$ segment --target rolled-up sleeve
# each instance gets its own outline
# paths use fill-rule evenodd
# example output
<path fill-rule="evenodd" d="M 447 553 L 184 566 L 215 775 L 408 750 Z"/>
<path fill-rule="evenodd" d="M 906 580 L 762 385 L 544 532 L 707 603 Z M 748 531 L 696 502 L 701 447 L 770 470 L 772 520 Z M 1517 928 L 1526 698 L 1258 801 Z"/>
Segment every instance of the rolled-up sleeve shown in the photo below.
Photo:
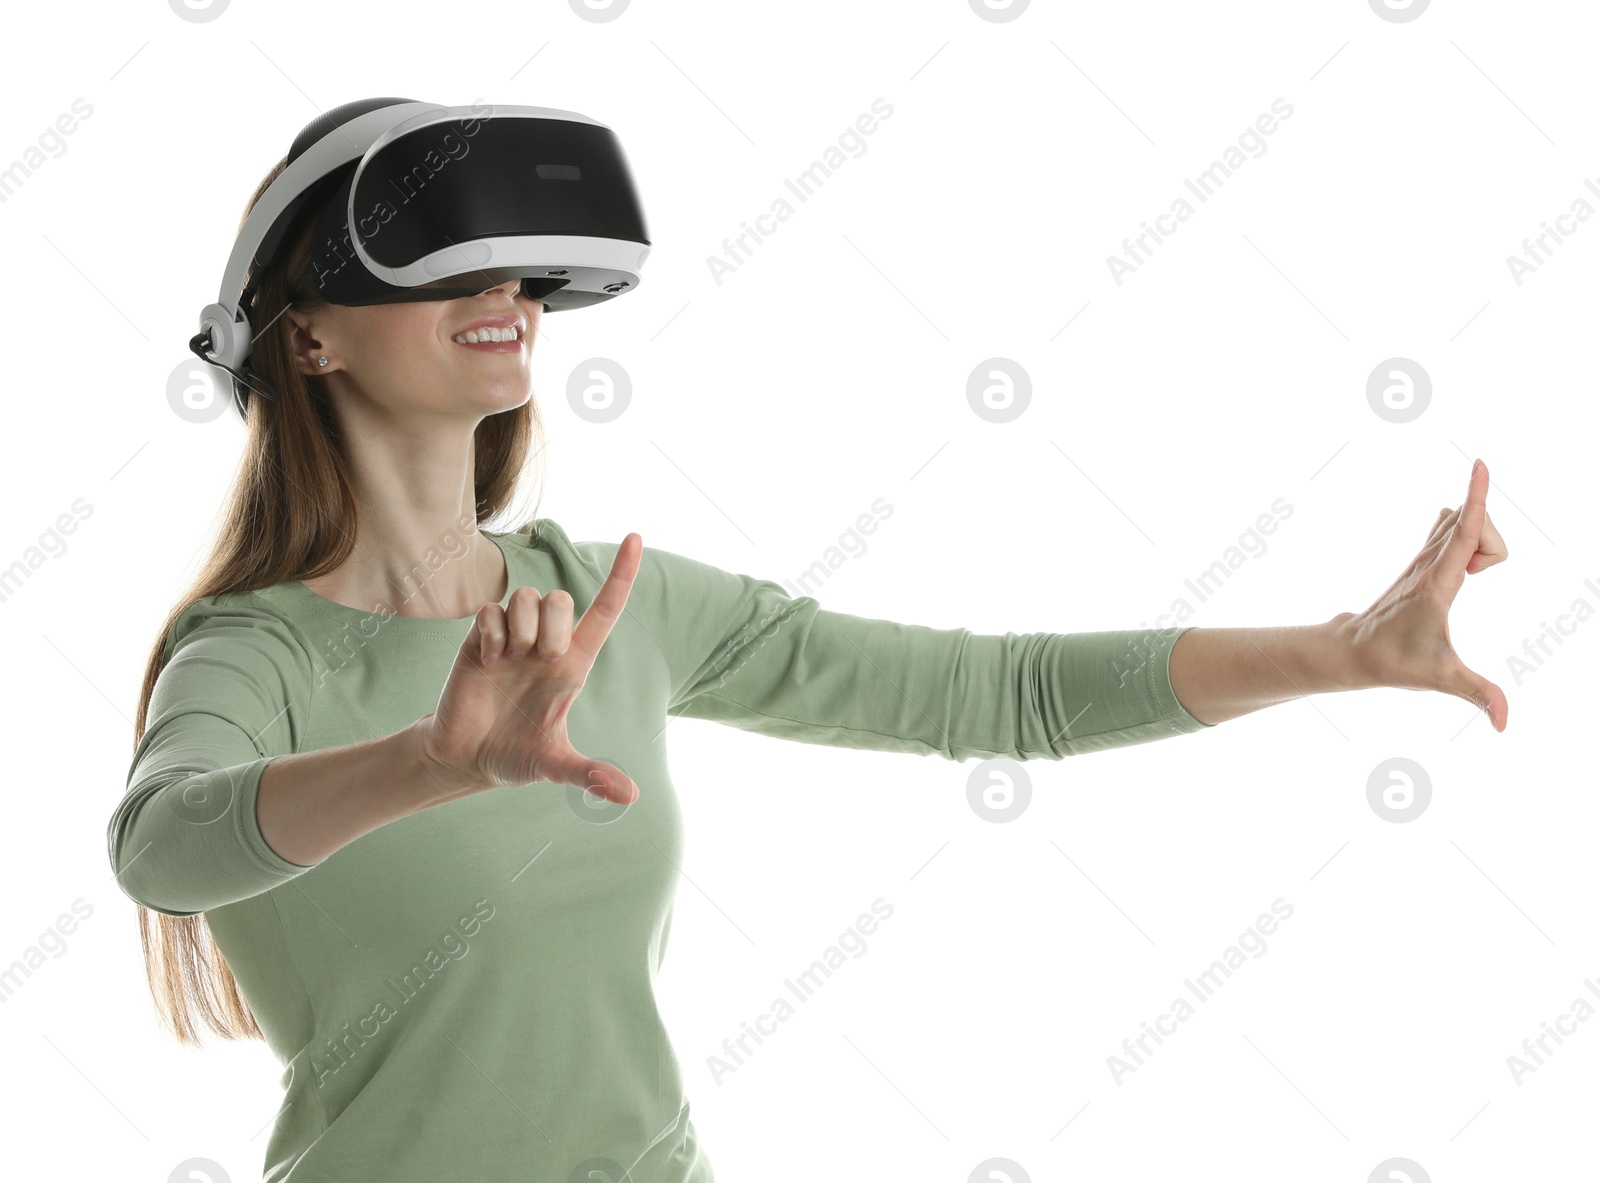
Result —
<path fill-rule="evenodd" d="M 262 771 L 272 758 L 299 750 L 312 694 L 312 665 L 308 647 L 289 624 L 242 593 L 199 600 L 180 615 L 167 639 L 167 660 L 153 688 L 146 717 L 147 724 L 133 755 L 124 795 L 107 827 L 108 855 L 119 886 L 133 901 L 170 916 L 190 916 L 264 892 L 310 869 L 282 858 L 264 841 L 256 816 L 256 798 Z"/>
<path fill-rule="evenodd" d="M 775 582 L 732 572 L 661 549 L 645 547 L 627 609 L 650 631 L 667 662 L 672 686 L 668 714 L 717 721 L 769 736 L 832 746 L 937 755 L 954 761 L 1002 755 L 1018 760 L 1051 759 L 1181 735 L 1208 728 L 1180 705 L 1169 679 L 1169 652 L 1186 628 L 988 635 L 863 617 L 824 609 L 814 597 L 792 597 Z M 599 574 L 608 572 L 617 544 L 584 543 Z"/>

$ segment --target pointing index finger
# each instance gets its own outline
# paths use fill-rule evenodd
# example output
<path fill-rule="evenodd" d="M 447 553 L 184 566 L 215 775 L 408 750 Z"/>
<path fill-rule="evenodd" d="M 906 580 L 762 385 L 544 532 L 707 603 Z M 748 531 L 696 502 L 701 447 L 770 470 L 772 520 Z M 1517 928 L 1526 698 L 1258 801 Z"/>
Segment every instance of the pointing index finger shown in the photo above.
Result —
<path fill-rule="evenodd" d="M 633 583 L 639 569 L 642 553 L 642 539 L 638 533 L 632 531 L 624 539 L 618 549 L 609 575 L 573 630 L 572 643 L 593 659 L 623 612 Z"/>
<path fill-rule="evenodd" d="M 1468 494 L 1449 545 L 1449 561 L 1452 568 L 1464 569 L 1478 549 L 1486 518 L 1486 501 L 1489 484 L 1487 469 L 1481 460 L 1475 460 L 1469 483 Z"/>

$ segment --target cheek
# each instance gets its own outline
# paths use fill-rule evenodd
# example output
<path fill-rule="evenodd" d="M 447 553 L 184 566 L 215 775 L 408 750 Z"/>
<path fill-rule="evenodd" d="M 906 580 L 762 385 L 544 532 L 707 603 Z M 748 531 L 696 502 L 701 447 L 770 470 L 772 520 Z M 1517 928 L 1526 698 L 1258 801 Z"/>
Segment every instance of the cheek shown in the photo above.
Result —
<path fill-rule="evenodd" d="M 397 318 L 372 338 L 373 361 L 387 369 L 398 374 L 436 366 L 439 362 L 442 351 L 439 326 L 435 320 L 411 320 Z"/>
<path fill-rule="evenodd" d="M 437 386 L 450 363 L 439 342 L 437 321 L 423 323 L 407 318 L 376 318 L 355 334 L 348 348 L 348 363 L 369 390 L 390 392 L 402 401 L 409 401 L 408 391 L 429 389 Z"/>

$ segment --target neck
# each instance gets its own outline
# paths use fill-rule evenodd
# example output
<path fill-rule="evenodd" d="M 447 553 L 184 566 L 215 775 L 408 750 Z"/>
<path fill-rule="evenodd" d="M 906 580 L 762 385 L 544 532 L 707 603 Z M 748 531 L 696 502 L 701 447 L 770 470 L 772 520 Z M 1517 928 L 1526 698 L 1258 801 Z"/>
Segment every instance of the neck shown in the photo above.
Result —
<path fill-rule="evenodd" d="M 477 529 L 475 509 L 475 453 L 473 432 L 467 418 L 458 418 L 408 430 L 412 421 L 391 419 L 348 434 L 357 503 L 357 534 L 353 550 L 339 568 L 305 584 L 322 596 L 368 612 L 376 608 L 407 617 L 458 619 L 474 615 L 485 603 L 498 602 L 506 593 L 509 575 L 500 549 Z"/>

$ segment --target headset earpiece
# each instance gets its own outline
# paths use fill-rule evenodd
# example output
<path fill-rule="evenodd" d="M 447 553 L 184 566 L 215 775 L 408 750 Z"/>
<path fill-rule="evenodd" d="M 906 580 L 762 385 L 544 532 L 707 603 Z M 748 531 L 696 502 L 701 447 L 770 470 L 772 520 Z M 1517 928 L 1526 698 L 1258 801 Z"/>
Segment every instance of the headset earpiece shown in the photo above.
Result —
<path fill-rule="evenodd" d="M 241 416 L 245 418 L 248 395 L 252 391 L 273 402 L 281 401 L 279 395 L 268 382 L 243 363 L 250 353 L 251 327 L 247 313 L 242 308 L 233 315 L 219 303 L 206 306 L 201 315 L 201 330 L 190 341 L 190 349 L 202 360 L 231 374 L 234 397 Z"/>

